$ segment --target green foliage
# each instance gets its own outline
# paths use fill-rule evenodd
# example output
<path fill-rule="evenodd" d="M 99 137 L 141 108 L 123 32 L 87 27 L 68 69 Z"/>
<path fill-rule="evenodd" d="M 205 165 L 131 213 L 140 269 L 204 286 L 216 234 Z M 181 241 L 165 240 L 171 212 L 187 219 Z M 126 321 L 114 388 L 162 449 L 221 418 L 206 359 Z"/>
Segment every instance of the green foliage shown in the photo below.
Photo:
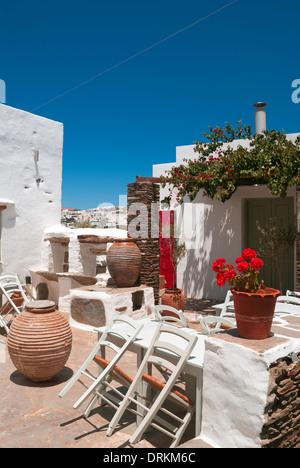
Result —
<path fill-rule="evenodd" d="M 160 177 L 165 178 L 170 186 L 170 194 L 162 201 L 170 205 L 173 188 L 177 188 L 177 201 L 181 204 L 186 194 L 192 202 L 202 189 L 202 195 L 225 202 L 230 199 L 238 186 L 248 184 L 266 184 L 273 195 L 285 198 L 288 186 L 292 186 L 299 182 L 300 176 L 300 137 L 297 138 L 295 143 L 288 140 L 286 134 L 274 130 L 252 135 L 250 126 L 242 127 L 240 121 L 235 129 L 227 122 L 224 130 L 219 127 L 213 128 L 209 126 L 210 132 L 202 135 L 207 139 L 207 143 L 195 142 L 194 151 L 199 155 L 193 160 L 184 160 L 184 164 L 173 168 Z M 239 144 L 234 148 L 231 144 L 235 140 L 248 140 L 249 144 L 246 148 Z"/>
<path fill-rule="evenodd" d="M 185 255 L 186 251 L 186 247 L 184 242 L 180 243 L 173 235 L 171 237 L 165 238 L 166 243 L 169 249 L 171 263 L 173 268 L 173 279 L 174 287 L 176 287 L 176 275 L 177 267 L 180 261 Z"/>
<path fill-rule="evenodd" d="M 184 241 L 183 243 L 175 242 L 175 244 L 173 248 L 172 258 L 172 262 L 177 266 L 180 261 L 184 256 L 186 252 L 186 249 Z"/>

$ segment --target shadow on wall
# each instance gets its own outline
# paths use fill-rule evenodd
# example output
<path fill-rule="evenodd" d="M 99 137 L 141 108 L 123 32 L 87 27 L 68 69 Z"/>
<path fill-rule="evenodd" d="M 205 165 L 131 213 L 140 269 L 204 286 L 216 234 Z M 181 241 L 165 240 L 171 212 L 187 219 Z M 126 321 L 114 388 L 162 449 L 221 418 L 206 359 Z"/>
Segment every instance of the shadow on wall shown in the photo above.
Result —
<path fill-rule="evenodd" d="M 201 219 L 197 219 L 193 231 L 193 242 L 202 230 L 202 239 L 194 244 L 199 246 L 194 249 L 188 249 L 187 251 L 185 268 L 182 275 L 182 288 L 185 296 L 190 298 L 221 299 L 225 297 L 229 286 L 219 287 L 216 281 L 216 275 L 211 266 L 213 262 L 217 258 L 222 257 L 234 264 L 235 259 L 239 254 L 239 249 L 241 244 L 240 229 L 234 229 L 234 226 L 240 225 L 240 220 L 234 205 L 217 203 L 205 204 Z"/>
<path fill-rule="evenodd" d="M 15 205 L 9 205 L 11 206 L 7 206 L 7 209 L 3 211 L 2 220 L 2 228 L 5 229 L 11 229 L 15 228 L 16 224 L 16 219 L 18 216 L 17 212 L 16 211 Z"/>

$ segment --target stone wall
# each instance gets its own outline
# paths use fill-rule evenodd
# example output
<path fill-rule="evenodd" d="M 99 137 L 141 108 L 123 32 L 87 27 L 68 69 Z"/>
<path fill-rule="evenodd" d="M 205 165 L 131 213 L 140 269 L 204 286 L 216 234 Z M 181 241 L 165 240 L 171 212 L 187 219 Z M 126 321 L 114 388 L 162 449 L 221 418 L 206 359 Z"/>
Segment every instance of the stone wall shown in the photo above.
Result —
<path fill-rule="evenodd" d="M 159 185 L 150 183 L 133 183 L 128 185 L 128 191 L 127 195 L 128 205 L 128 236 L 134 238 L 142 254 L 142 263 L 139 280 L 141 284 L 154 288 L 155 303 L 158 304 L 159 300 L 159 282 L 160 262 L 159 239 L 159 212 L 160 190 Z"/>
<path fill-rule="evenodd" d="M 266 408 L 265 411 L 265 423 L 263 427 L 261 437 L 263 448 L 300 448 L 300 355 L 298 357 L 299 362 L 293 362 L 298 360 L 287 357 L 282 359 L 272 364 L 269 370 L 270 376 L 270 382 Z"/>

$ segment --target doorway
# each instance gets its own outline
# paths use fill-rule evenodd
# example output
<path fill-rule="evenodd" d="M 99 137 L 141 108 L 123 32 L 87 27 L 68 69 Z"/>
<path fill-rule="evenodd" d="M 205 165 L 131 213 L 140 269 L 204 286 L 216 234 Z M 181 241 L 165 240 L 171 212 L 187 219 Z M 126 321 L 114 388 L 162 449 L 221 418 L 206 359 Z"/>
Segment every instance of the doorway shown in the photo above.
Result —
<path fill-rule="evenodd" d="M 286 228 L 294 219 L 294 197 L 288 197 L 284 199 L 279 198 L 272 199 L 268 198 L 250 199 L 245 199 L 245 231 L 244 233 L 245 247 L 258 251 L 259 249 L 259 231 L 257 227 L 257 221 L 261 228 L 265 228 L 271 218 L 276 217 L 278 221 L 283 223 Z M 285 294 L 287 290 L 295 290 L 294 261 L 294 249 L 292 246 L 280 261 L 280 266 L 282 273 L 282 293 Z M 262 260 L 264 261 L 264 265 L 261 271 L 259 278 L 264 280 L 265 285 L 276 289 L 280 289 L 278 274 L 275 267 L 274 260 L 262 256 Z"/>

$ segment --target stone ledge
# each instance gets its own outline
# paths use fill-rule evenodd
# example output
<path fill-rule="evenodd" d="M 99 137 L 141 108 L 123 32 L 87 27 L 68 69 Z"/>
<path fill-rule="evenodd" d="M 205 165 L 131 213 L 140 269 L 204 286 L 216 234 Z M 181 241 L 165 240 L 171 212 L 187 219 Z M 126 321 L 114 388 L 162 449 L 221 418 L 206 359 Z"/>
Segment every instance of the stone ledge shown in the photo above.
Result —
<path fill-rule="evenodd" d="M 77 291 L 81 291 L 96 292 L 108 294 L 115 294 L 132 293 L 140 291 L 142 291 L 145 289 L 152 289 L 148 286 L 142 285 L 130 287 L 120 288 L 122 287 L 112 286 L 103 286 L 95 284 L 96 285 L 85 286 L 78 288 L 76 288 Z"/>
<path fill-rule="evenodd" d="M 289 341 L 288 337 L 286 338 L 281 336 L 277 336 L 272 333 L 269 338 L 262 340 L 252 340 L 239 337 L 236 328 L 225 331 L 210 335 L 209 338 L 213 337 L 222 340 L 226 342 L 233 343 L 249 348 L 261 354 L 262 353 Z"/>
<path fill-rule="evenodd" d="M 95 284 L 97 280 L 95 277 L 87 276 L 74 272 L 62 272 L 58 273 L 47 271 L 39 270 L 41 271 L 35 271 L 31 271 L 36 274 L 45 278 L 46 280 L 58 282 L 58 279 L 62 277 L 65 278 L 69 278 L 73 279 L 79 283 L 80 284 L 84 285 L 88 285 Z"/>

